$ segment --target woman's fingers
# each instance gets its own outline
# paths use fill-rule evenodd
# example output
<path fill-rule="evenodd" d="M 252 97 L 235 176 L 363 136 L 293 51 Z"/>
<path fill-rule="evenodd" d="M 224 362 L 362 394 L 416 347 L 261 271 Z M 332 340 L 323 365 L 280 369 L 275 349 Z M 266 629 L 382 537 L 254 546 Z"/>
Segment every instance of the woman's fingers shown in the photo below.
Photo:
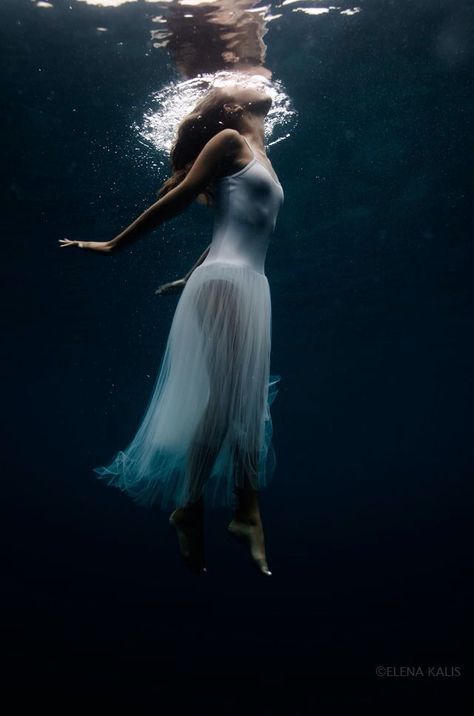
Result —
<path fill-rule="evenodd" d="M 178 281 L 169 282 L 160 286 L 155 292 L 155 294 L 162 294 L 175 291 L 181 288 L 182 288 L 182 284 L 181 280 L 176 280 Z"/>
<path fill-rule="evenodd" d="M 63 248 L 69 246 L 77 245 L 79 242 L 66 239 L 60 239 L 59 242 L 61 244 L 60 248 Z"/>
<path fill-rule="evenodd" d="M 109 254 L 113 251 L 113 247 L 109 241 L 98 242 L 92 241 L 79 241 L 66 239 L 62 239 L 58 241 L 61 245 L 61 248 L 69 246 L 76 246 L 81 249 L 86 249 L 105 254 Z"/>
<path fill-rule="evenodd" d="M 83 248 L 83 242 L 78 241 L 74 240 L 64 239 L 60 239 L 59 242 L 61 244 L 60 248 L 63 248 L 69 246 L 78 246 L 79 248 Z"/>

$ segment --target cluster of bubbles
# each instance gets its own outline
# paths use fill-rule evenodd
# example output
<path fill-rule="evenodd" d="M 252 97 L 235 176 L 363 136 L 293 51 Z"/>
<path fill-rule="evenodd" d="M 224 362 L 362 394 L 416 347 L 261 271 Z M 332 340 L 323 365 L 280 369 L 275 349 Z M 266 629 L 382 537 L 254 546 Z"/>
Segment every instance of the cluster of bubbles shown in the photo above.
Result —
<path fill-rule="evenodd" d="M 268 147 L 289 137 L 291 129 L 297 124 L 297 112 L 279 80 L 270 80 L 262 75 L 230 71 L 220 71 L 215 73 L 203 73 L 194 78 L 178 82 L 172 81 L 151 96 L 151 106 L 145 115 L 141 126 L 135 123 L 133 128 L 148 145 L 161 152 L 169 153 L 175 138 L 177 128 L 180 122 L 194 107 L 197 102 L 211 89 L 228 85 L 237 84 L 247 87 L 265 88 L 272 98 L 272 105 L 265 121 L 265 141 Z"/>

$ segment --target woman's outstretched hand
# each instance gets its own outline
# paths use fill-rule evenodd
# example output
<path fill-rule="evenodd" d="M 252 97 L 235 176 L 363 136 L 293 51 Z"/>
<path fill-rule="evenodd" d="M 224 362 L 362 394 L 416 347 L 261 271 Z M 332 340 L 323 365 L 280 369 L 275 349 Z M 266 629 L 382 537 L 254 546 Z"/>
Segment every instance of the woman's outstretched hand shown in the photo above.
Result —
<path fill-rule="evenodd" d="M 66 239 L 60 239 L 59 242 L 61 244 L 60 248 L 75 246 L 79 248 L 92 250 L 98 252 L 104 253 L 108 253 L 112 252 L 113 248 L 112 244 L 110 242 L 78 241 Z"/>
<path fill-rule="evenodd" d="M 168 293 L 174 293 L 184 288 L 186 284 L 186 278 L 182 278 L 177 280 L 163 284 L 155 291 L 155 295 L 156 294 L 162 295 Z"/>

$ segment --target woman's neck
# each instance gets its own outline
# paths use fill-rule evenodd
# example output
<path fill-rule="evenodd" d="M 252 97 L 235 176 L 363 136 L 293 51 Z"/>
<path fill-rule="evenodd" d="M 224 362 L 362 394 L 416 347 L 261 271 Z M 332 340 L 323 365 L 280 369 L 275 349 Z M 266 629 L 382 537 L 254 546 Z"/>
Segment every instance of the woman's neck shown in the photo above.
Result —
<path fill-rule="evenodd" d="M 265 137 L 263 120 L 262 118 L 253 116 L 246 120 L 241 128 L 240 132 L 250 143 L 250 144 L 258 149 L 265 154 Z"/>

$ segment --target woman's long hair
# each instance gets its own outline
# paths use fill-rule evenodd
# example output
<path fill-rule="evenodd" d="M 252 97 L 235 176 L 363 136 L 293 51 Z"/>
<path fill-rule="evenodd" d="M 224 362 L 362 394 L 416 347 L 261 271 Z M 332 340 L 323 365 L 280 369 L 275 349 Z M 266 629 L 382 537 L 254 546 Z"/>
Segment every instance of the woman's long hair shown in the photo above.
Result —
<path fill-rule="evenodd" d="M 178 126 L 176 138 L 170 152 L 170 161 L 173 173 L 162 185 L 157 194 L 158 199 L 180 184 L 189 172 L 197 157 L 209 140 L 222 129 L 233 126 L 232 113 L 228 114 L 223 110 L 224 103 L 231 101 L 232 97 L 221 88 L 213 88 L 196 104 L 192 112 L 185 116 Z M 197 197 L 198 202 L 207 205 L 212 205 L 212 186 L 208 185 Z"/>

